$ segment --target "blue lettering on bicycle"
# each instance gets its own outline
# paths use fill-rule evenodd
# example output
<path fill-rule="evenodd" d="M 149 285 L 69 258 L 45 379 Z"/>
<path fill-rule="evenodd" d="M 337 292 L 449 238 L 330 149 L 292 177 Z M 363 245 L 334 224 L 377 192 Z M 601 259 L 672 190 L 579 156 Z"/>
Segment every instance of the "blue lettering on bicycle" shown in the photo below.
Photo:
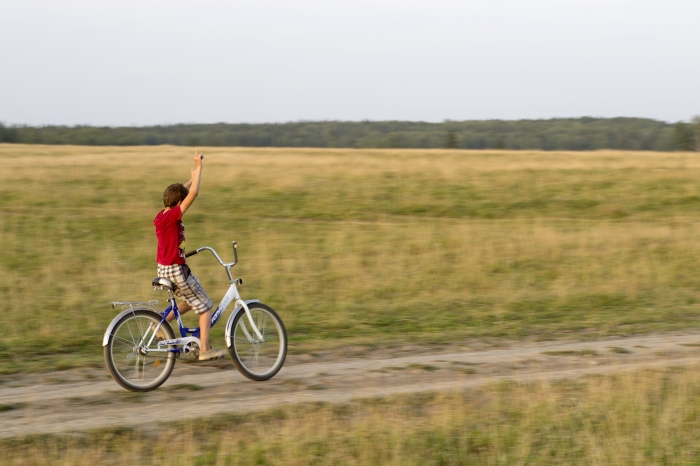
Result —
<path fill-rule="evenodd" d="M 225 306 L 219 306 L 211 318 L 212 324 L 216 323 L 219 317 L 225 308 Z"/>

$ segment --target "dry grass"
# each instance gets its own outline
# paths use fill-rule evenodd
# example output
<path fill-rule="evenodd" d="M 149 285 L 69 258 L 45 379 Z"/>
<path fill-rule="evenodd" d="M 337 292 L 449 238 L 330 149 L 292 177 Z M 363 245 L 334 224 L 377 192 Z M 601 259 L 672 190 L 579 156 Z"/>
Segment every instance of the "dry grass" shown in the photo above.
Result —
<path fill-rule="evenodd" d="M 189 249 L 209 244 L 228 257 L 231 239 L 239 242 L 241 263 L 234 273 L 244 278 L 243 297 L 260 299 L 278 309 L 289 329 L 292 352 L 353 344 L 389 345 L 406 341 L 438 344 L 480 337 L 557 338 L 568 335 L 595 336 L 699 327 L 700 255 L 700 159 L 695 154 L 600 152 L 591 153 L 491 152 L 421 150 L 221 149 L 207 149 L 202 194 L 185 218 Z M 154 274 L 155 239 L 152 224 L 164 186 L 188 177 L 190 150 L 172 147 L 134 148 L 0 145 L 3 181 L 0 191 L 0 276 L 4 308 L 0 316 L 0 371 L 41 370 L 100 363 L 100 336 L 114 315 L 108 301 L 160 299 L 148 286 Z M 208 256 L 191 258 L 190 265 L 215 299 L 226 289 L 224 275 Z M 215 328 L 215 339 L 224 332 L 221 324 Z"/>
<path fill-rule="evenodd" d="M 466 393 L 430 393 L 337 405 L 310 404 L 286 407 L 262 413 L 221 417 L 160 427 L 156 430 L 105 430 L 76 435 L 17 438 L 0 442 L 4 464 L 40 465 L 49 464 L 151 464 L 165 462 L 176 465 L 322 464 L 363 465 L 444 465 L 475 464 L 498 465 L 537 464 L 597 464 L 616 465 L 695 464 L 700 453 L 700 376 L 695 367 L 681 370 L 650 371 L 607 377 L 596 376 L 577 381 L 501 384 Z"/>

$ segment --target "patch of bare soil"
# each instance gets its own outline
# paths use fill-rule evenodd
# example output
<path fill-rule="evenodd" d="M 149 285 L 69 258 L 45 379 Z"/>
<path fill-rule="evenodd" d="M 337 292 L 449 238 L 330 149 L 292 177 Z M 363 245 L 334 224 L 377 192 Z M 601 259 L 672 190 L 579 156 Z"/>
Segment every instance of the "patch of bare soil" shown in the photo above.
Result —
<path fill-rule="evenodd" d="M 169 380 L 157 390 L 146 393 L 127 392 L 113 382 L 105 370 L 92 369 L 8 376 L 0 380 L 0 436 L 9 437 L 30 434 L 56 433 L 118 426 L 145 427 L 164 422 L 202 417 L 223 413 L 238 413 L 266 409 L 282 404 L 305 402 L 327 402 L 334 403 L 413 392 L 468 389 L 502 380 L 527 381 L 569 378 L 590 374 L 605 374 L 651 367 L 700 363 L 700 334 L 659 334 L 584 342 L 500 342 L 498 347 L 471 344 L 457 345 L 438 352 L 411 346 L 379 351 L 359 347 L 340 356 L 337 352 L 318 355 L 289 356 L 284 368 L 275 378 L 266 382 L 252 382 L 240 375 L 229 361 L 190 364 L 178 363 Z"/>

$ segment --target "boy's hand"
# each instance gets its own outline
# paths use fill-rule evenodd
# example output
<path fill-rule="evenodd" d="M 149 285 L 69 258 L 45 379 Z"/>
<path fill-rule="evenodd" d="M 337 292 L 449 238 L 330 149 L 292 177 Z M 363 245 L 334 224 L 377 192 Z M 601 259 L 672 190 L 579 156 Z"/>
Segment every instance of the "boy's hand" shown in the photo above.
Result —
<path fill-rule="evenodd" d="M 204 154 L 203 153 L 199 153 L 196 149 L 195 151 L 194 160 L 196 166 L 199 167 L 203 166 L 203 158 Z"/>

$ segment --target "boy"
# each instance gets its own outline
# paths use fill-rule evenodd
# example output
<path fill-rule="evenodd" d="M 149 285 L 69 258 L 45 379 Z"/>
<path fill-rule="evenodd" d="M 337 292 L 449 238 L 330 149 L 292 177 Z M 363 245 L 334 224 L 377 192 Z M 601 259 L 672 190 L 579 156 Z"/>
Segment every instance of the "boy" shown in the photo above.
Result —
<path fill-rule="evenodd" d="M 209 345 L 209 335 L 213 303 L 186 264 L 184 244 L 185 243 L 184 226 L 181 220 L 183 214 L 187 211 L 198 195 L 203 162 L 203 153 L 195 152 L 194 159 L 195 167 L 192 171 L 191 179 L 185 184 L 178 183 L 168 186 L 163 195 L 164 209 L 158 213 L 154 220 L 154 224 L 158 241 L 157 260 L 159 277 L 167 278 L 173 283 L 175 296 L 185 300 L 178 308 L 181 315 L 192 309 L 199 315 L 200 336 L 201 346 L 198 360 L 210 360 L 224 357 L 225 352 L 217 350 Z M 166 317 L 169 322 L 176 318 L 172 312 Z"/>

